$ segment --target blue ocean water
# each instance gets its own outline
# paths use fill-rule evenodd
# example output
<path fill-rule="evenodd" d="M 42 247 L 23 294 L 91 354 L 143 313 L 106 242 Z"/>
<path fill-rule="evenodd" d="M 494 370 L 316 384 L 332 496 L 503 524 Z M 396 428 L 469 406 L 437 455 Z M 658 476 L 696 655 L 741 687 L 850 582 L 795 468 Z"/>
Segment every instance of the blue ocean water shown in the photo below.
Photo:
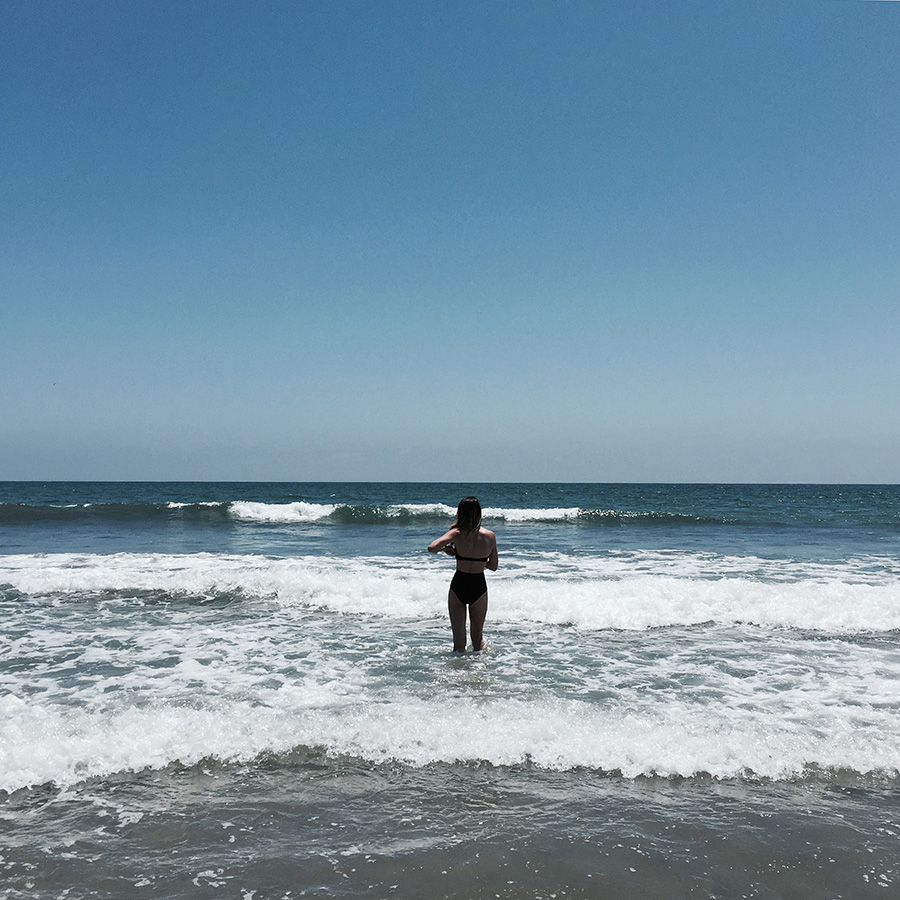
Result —
<path fill-rule="evenodd" d="M 230 897 L 418 896 L 465 897 L 900 896 L 896 847 L 900 818 L 900 486 L 512 484 L 2 483 L 0 487 L 0 862 L 2 898 L 75 896 Z M 453 655 L 445 605 L 453 561 L 425 553 L 428 542 L 447 528 L 460 496 L 477 493 L 499 543 L 500 569 L 489 577 L 488 652 Z"/>

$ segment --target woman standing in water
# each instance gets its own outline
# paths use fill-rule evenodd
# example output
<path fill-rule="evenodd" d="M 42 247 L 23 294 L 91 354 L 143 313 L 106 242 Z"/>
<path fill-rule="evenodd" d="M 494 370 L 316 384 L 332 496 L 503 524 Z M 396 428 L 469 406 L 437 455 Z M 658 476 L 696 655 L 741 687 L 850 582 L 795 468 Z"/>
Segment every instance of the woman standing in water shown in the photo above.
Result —
<path fill-rule="evenodd" d="M 468 608 L 473 651 L 484 649 L 482 633 L 487 610 L 487 587 L 484 575 L 485 567 L 495 572 L 499 566 L 495 534 L 481 526 L 482 512 L 479 500 L 474 497 L 465 497 L 459 502 L 456 521 L 444 535 L 429 544 L 428 551 L 432 553 L 444 552 L 456 558 L 457 568 L 450 585 L 448 607 L 453 634 L 454 652 L 464 652 L 466 648 L 466 612 Z"/>

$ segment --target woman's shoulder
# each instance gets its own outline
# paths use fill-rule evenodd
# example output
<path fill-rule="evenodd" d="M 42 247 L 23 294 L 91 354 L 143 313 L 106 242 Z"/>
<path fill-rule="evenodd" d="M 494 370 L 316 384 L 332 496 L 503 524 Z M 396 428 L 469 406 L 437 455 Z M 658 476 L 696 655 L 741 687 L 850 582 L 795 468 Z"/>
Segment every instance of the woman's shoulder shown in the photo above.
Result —
<path fill-rule="evenodd" d="M 482 535 L 487 537 L 494 542 L 496 540 L 494 532 L 483 527 L 480 530 Z"/>

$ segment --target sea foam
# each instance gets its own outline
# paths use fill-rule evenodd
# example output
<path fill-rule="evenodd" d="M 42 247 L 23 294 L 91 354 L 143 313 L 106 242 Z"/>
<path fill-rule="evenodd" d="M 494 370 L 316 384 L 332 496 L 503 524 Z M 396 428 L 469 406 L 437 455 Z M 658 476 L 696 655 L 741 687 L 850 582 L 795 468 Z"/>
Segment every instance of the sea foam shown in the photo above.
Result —
<path fill-rule="evenodd" d="M 309 523 L 321 521 L 334 513 L 337 506 L 333 504 L 306 503 L 300 501 L 282 504 L 278 504 L 244 501 L 235 501 L 230 504 L 230 512 L 235 518 L 253 521 L 285 523 Z"/>
<path fill-rule="evenodd" d="M 400 557 L 277 557 L 219 554 L 45 554 L 0 556 L 0 598 L 6 623 L 0 642 L 0 790 L 48 782 L 65 785 L 93 776 L 214 758 L 226 762 L 289 754 L 298 748 L 416 766 L 477 761 L 565 770 L 584 767 L 631 777 L 708 775 L 719 778 L 796 778 L 822 768 L 896 777 L 900 764 L 900 721 L 896 691 L 900 665 L 887 634 L 900 629 L 897 563 L 866 556 L 832 565 L 673 552 L 618 553 L 586 560 L 560 553 L 508 553 L 503 571 L 489 574 L 488 653 L 459 658 L 449 653 L 446 614 L 450 561 L 423 553 Z"/>
<path fill-rule="evenodd" d="M 896 717 L 867 710 L 865 727 L 860 727 L 859 715 L 820 702 L 811 709 L 794 709 L 792 718 L 773 714 L 764 708 L 736 709 L 720 702 L 699 706 L 663 696 L 655 700 L 603 707 L 583 701 L 534 696 L 526 699 L 434 695 L 430 700 L 397 690 L 350 700 L 345 692 L 332 698 L 329 684 L 321 683 L 310 693 L 309 685 L 287 685 L 263 698 L 212 697 L 114 707 L 110 704 L 60 709 L 33 697 L 25 700 L 8 694 L 0 700 L 0 791 L 50 782 L 63 785 L 110 773 L 163 767 L 174 762 L 189 766 L 209 758 L 227 762 L 249 761 L 263 753 L 283 755 L 299 748 L 320 749 L 331 755 L 352 755 L 375 762 L 395 761 L 419 767 L 437 763 L 486 761 L 496 765 L 533 765 L 558 770 L 586 768 L 633 777 L 643 776 L 794 779 L 812 767 L 897 777 L 900 763 Z"/>
<path fill-rule="evenodd" d="M 585 560 L 559 553 L 508 555 L 501 571 L 489 574 L 490 616 L 496 621 L 575 626 L 584 629 L 645 629 L 706 623 L 742 623 L 836 633 L 900 631 L 900 578 L 895 561 L 872 558 L 851 559 L 835 565 L 721 557 L 708 554 L 641 552 Z M 264 598 L 291 605 L 402 619 L 443 611 L 452 570 L 445 559 L 428 556 L 346 558 L 322 556 L 284 557 L 214 554 L 87 554 L 12 555 L 0 558 L 0 584 L 32 596 L 106 592 L 163 591 L 175 596 Z"/>

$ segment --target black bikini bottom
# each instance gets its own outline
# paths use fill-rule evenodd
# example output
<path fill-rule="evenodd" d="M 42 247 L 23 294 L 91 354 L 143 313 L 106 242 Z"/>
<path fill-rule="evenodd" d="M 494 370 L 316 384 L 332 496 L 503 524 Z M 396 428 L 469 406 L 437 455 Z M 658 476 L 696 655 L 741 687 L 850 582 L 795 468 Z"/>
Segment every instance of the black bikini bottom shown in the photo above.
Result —
<path fill-rule="evenodd" d="M 484 573 L 468 573 L 456 570 L 451 583 L 450 588 L 459 600 L 466 605 L 472 604 L 488 591 Z"/>

